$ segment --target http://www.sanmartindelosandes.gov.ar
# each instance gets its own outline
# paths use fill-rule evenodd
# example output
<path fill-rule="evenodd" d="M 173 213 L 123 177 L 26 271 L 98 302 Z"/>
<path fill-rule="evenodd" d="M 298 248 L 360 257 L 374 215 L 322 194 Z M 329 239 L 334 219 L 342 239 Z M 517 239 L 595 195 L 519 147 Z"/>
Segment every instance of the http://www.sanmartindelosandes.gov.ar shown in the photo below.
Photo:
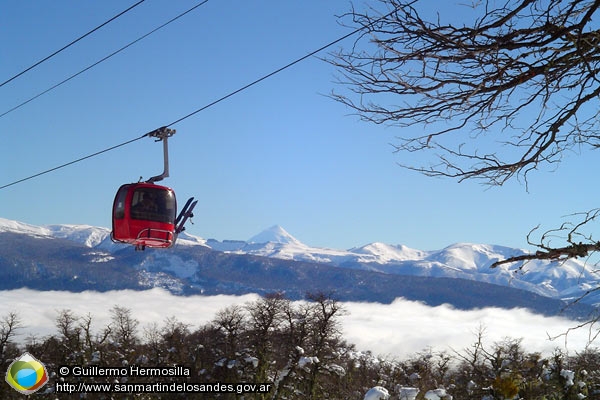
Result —
<path fill-rule="evenodd" d="M 49 380 L 45 366 L 38 360 L 30 354 L 26 352 L 19 357 L 20 358 L 14 360 L 8 367 L 5 379 L 8 384 L 15 390 L 26 395 L 32 394 L 42 388 Z"/>

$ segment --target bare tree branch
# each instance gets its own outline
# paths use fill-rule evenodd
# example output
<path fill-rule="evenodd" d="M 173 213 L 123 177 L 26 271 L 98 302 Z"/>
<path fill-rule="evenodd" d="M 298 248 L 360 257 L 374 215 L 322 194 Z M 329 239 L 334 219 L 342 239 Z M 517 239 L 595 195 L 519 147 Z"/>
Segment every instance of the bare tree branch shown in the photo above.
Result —
<path fill-rule="evenodd" d="M 369 33 L 360 37 L 350 51 L 335 53 L 329 61 L 341 71 L 340 83 L 350 90 L 349 94 L 332 94 L 333 98 L 352 108 L 364 120 L 380 124 L 432 127 L 423 135 L 408 135 L 398 138 L 397 152 L 439 152 L 438 162 L 427 166 L 406 166 L 431 176 L 448 176 L 463 179 L 477 178 L 494 185 L 500 185 L 515 175 L 525 176 L 541 164 L 556 162 L 564 150 L 583 143 L 596 148 L 600 143 L 594 129 L 598 115 L 596 111 L 584 110 L 584 106 L 595 101 L 600 93 L 597 76 L 600 66 L 600 32 L 591 23 L 600 2 L 588 0 L 508 0 L 503 7 L 493 8 L 489 2 L 475 8 L 475 18 L 470 27 L 426 21 L 420 16 L 419 1 L 381 0 L 385 8 L 397 10 L 377 23 L 378 13 L 351 12 L 352 23 L 364 27 Z M 467 138 L 485 134 L 498 138 L 489 144 L 490 150 L 484 152 L 481 141 L 467 146 Z M 384 104 L 400 98 L 401 104 Z"/>
<path fill-rule="evenodd" d="M 404 128 L 393 147 L 403 158 L 400 166 L 434 177 L 450 177 L 458 180 L 475 179 L 489 185 L 501 185 L 513 178 L 526 182 L 531 171 L 557 166 L 566 151 L 599 148 L 600 48 L 600 30 L 594 20 L 598 18 L 600 0 L 482 0 L 470 6 L 454 4 L 462 10 L 460 23 L 451 21 L 452 16 L 433 14 L 430 3 L 420 1 L 381 0 L 363 13 L 353 9 L 341 19 L 349 25 L 362 27 L 365 31 L 350 47 L 331 54 L 328 61 L 340 71 L 338 82 L 342 91 L 332 93 L 331 97 L 347 106 L 365 121 Z M 593 217 L 580 224 L 547 232 L 564 235 L 560 246 L 549 245 L 546 235 L 536 245 L 540 251 L 497 262 L 494 266 L 519 261 L 534 260 L 561 260 L 586 256 L 600 249 L 599 242 L 578 233 Z"/>
<path fill-rule="evenodd" d="M 592 236 L 583 233 L 582 228 L 596 220 L 600 213 L 600 209 L 596 209 L 583 213 L 578 213 L 568 216 L 571 218 L 578 218 L 582 219 L 576 223 L 570 221 L 562 224 L 559 228 L 546 231 L 541 237 L 538 243 L 534 243 L 531 239 L 531 235 L 539 228 L 539 226 L 530 231 L 527 237 L 528 243 L 540 249 L 534 253 L 515 256 L 506 259 L 497 261 L 490 266 L 493 268 L 505 264 L 513 263 L 521 261 L 540 260 L 563 261 L 573 258 L 582 258 L 590 256 L 594 252 L 600 251 L 600 241 L 594 241 Z M 560 247 L 554 247 L 551 242 L 555 238 L 566 241 L 567 245 Z"/>
<path fill-rule="evenodd" d="M 587 244 L 579 243 L 559 248 L 555 248 L 544 251 L 536 251 L 535 253 L 516 256 L 495 262 L 490 266 L 493 268 L 503 264 L 512 263 L 520 261 L 535 260 L 547 260 L 560 261 L 572 258 L 584 257 L 588 256 L 591 252 L 600 250 L 600 242 L 595 242 L 597 243 Z"/>

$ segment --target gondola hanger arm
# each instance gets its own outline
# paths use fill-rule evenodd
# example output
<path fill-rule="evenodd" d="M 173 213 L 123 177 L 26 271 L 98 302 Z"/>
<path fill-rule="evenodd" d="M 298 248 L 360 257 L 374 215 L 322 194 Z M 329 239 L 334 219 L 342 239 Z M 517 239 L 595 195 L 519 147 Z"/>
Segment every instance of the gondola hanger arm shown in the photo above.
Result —
<path fill-rule="evenodd" d="M 162 174 L 151 177 L 146 183 L 152 183 L 160 181 L 169 176 L 169 169 L 168 146 L 168 138 L 172 136 L 176 133 L 176 129 L 171 129 L 165 126 L 145 134 L 148 136 L 156 138 L 155 142 L 162 141 L 163 143 L 163 148 L 164 168 Z"/>

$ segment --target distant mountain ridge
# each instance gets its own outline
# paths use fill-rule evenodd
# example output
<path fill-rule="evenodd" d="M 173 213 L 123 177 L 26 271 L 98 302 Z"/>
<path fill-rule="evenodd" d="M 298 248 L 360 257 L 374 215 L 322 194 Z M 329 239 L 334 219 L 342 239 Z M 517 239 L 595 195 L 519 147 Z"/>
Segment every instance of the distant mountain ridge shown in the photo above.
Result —
<path fill-rule="evenodd" d="M 457 307 L 510 306 L 536 307 L 551 313 L 565 307 L 565 303 L 598 286 L 598 276 L 578 260 L 558 265 L 546 262 L 533 262 L 526 265 L 524 273 L 516 273 L 508 267 L 492 269 L 488 267 L 496 260 L 521 253 L 521 250 L 501 246 L 459 243 L 434 251 L 424 251 L 380 243 L 374 243 L 347 250 L 316 248 L 305 245 L 279 226 L 275 225 L 246 241 L 204 239 L 182 233 L 174 249 L 136 252 L 131 247 L 112 243 L 108 228 L 73 225 L 53 225 L 40 227 L 0 218 L 0 282 L 5 282 L 1 289 L 28 287 L 59 290 L 108 290 L 122 288 L 142 289 L 159 286 L 178 294 L 238 294 L 251 292 L 262 293 L 281 291 L 296 297 L 302 297 L 304 291 L 316 289 L 335 291 L 347 300 L 388 302 L 397 297 L 405 297 L 433 304 L 444 301 Z M 587 296 L 581 301 L 592 305 L 598 303 L 598 297 Z M 467 292 L 457 293 L 456 287 L 464 287 Z"/>
<path fill-rule="evenodd" d="M 286 232 L 282 241 L 272 240 L 266 243 L 256 243 L 240 241 L 228 241 L 220 242 L 213 240 L 205 243 L 213 249 L 238 254 L 246 254 L 290 260 L 323 263 L 346 268 L 361 269 L 390 274 L 467 279 L 524 289 L 544 296 L 569 301 L 579 298 L 591 290 L 600 286 L 600 274 L 582 261 L 574 259 L 565 262 L 547 261 L 530 261 L 526 265 L 522 262 L 511 265 L 503 265 L 492 269 L 491 265 L 496 261 L 517 255 L 524 254 L 524 250 L 496 245 L 457 243 L 440 250 L 426 251 L 413 249 L 403 245 L 392 245 L 376 242 L 346 250 L 316 248 L 305 245 L 278 226 L 274 226 L 254 237 L 278 237 L 271 232 Z M 592 293 L 583 298 L 584 302 L 591 304 L 600 303 L 600 294 Z"/>

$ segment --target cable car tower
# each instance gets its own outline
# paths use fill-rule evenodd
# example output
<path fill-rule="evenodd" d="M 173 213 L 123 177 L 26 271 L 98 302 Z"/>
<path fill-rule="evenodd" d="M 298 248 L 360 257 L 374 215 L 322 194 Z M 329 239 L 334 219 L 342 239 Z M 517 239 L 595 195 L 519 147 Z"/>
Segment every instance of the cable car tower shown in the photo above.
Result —
<path fill-rule="evenodd" d="M 155 176 L 144 182 L 125 184 L 118 189 L 113 203 L 111 239 L 116 242 L 134 245 L 136 250 L 143 250 L 147 247 L 158 248 L 170 248 L 175 244 L 178 234 L 185 230 L 184 226 L 188 219 L 193 217 L 193 210 L 198 201 L 191 197 L 178 215 L 175 193 L 173 189 L 155 184 L 169 176 L 168 145 L 168 138 L 175 134 L 175 130 L 164 127 L 145 134 L 163 142 L 164 168 L 162 174 Z"/>

